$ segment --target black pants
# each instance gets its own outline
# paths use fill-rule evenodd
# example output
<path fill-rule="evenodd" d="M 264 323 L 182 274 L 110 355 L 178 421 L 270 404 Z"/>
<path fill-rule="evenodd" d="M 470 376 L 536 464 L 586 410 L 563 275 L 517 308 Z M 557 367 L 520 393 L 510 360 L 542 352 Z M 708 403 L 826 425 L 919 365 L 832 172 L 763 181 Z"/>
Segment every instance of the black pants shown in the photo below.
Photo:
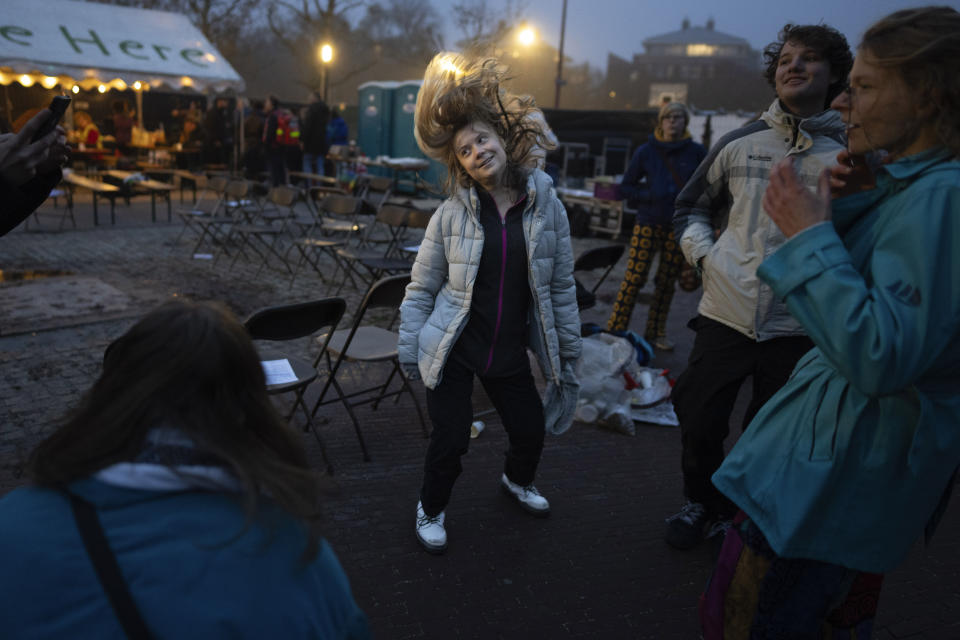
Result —
<path fill-rule="evenodd" d="M 441 381 L 434 390 L 426 389 L 426 400 L 432 428 L 424 469 L 424 478 L 420 496 L 425 514 L 433 516 L 444 510 L 449 501 L 454 484 L 462 469 L 460 459 L 468 450 L 471 424 L 473 420 L 472 397 L 474 372 L 451 356 L 445 365 Z M 542 402 L 528 364 L 519 373 L 503 377 L 488 377 L 480 376 L 480 380 L 502 421 L 509 439 L 504 471 L 512 482 L 524 486 L 533 482 L 544 444 L 545 422 Z"/>
<path fill-rule="evenodd" d="M 285 150 L 281 147 L 267 150 L 267 161 L 269 170 L 271 177 L 272 186 L 279 186 L 287 184 L 286 154 Z"/>
<path fill-rule="evenodd" d="M 680 425 L 682 444 L 682 468 L 685 494 L 690 501 L 704 504 L 709 512 L 721 515 L 732 515 L 736 509 L 712 484 L 711 476 L 718 469 L 724 458 L 723 442 L 728 435 L 730 418 L 740 387 L 748 376 L 753 376 L 752 397 L 742 424 L 744 430 L 764 403 L 784 385 L 797 362 L 814 344 L 805 336 L 780 337 L 758 342 L 727 326 L 699 315 L 687 325 L 697 332 L 687 368 L 677 380 L 671 396 Z"/>

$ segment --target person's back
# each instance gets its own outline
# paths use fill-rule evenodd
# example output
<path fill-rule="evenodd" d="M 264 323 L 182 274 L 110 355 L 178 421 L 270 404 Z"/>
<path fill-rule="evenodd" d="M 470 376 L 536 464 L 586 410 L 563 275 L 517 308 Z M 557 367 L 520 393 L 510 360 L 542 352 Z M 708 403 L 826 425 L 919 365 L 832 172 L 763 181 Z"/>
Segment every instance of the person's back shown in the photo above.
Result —
<path fill-rule="evenodd" d="M 346 122 L 337 110 L 333 110 L 331 119 L 328 128 L 328 140 L 330 145 L 345 145 L 349 144 L 349 133 L 348 126 Z"/>
<path fill-rule="evenodd" d="M 248 528 L 240 497 L 183 485 L 175 488 L 176 476 L 166 477 L 167 489 L 126 487 L 150 477 L 158 479 L 156 465 L 142 465 L 142 472 L 114 473 L 110 483 L 95 478 L 72 483 L 67 489 L 94 505 L 139 612 L 155 637 L 308 638 L 366 637 L 363 615 L 351 599 L 346 576 L 329 546 L 323 541 L 315 559 L 305 566 L 300 558 L 306 539 L 296 521 L 272 505 L 264 507 L 259 520 Z M 98 580 L 74 522 L 66 495 L 51 488 L 17 489 L 0 500 L 0 558 L 6 579 L 0 579 L 0 627 L 8 638 L 59 638 L 75 636 L 81 628 L 85 636 L 102 638 L 123 637 L 121 626 Z"/>
<path fill-rule="evenodd" d="M 302 135 L 301 139 L 305 152 L 313 154 L 324 154 L 328 148 L 327 135 L 327 125 L 331 111 L 321 99 L 313 102 L 308 106 L 306 116 L 302 124 Z"/>
<path fill-rule="evenodd" d="M 157 308 L 106 349 L 102 374 L 61 427 L 37 446 L 26 465 L 35 486 L 15 490 L 0 500 L 0 626 L 5 636 L 18 638 L 125 637 L 118 618 L 139 617 L 155 637 L 262 637 L 367 638 L 366 618 L 354 602 L 344 572 L 319 532 L 321 478 L 309 467 L 298 433 L 292 432 L 270 403 L 258 356 L 243 326 L 220 305 L 177 301 Z M 113 611 L 108 593 L 129 592 L 133 603 Z M 112 556 L 121 573 L 117 581 L 103 578 Z M 108 543 L 96 551 L 97 523 Z M 93 519 L 83 517 L 85 507 L 92 511 Z"/>

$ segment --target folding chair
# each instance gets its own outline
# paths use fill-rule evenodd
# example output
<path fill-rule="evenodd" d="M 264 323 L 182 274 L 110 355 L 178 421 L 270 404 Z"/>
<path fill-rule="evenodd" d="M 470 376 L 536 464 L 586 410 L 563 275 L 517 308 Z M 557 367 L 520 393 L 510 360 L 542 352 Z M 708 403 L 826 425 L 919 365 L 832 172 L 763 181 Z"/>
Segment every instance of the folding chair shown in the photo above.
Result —
<path fill-rule="evenodd" d="M 267 384 L 267 391 L 270 396 L 294 392 L 294 402 L 285 418 L 289 423 L 299 405 L 306 419 L 303 431 L 312 431 L 319 445 L 328 473 L 333 474 L 333 467 L 327 457 L 325 445 L 313 421 L 313 416 L 303 399 L 304 391 L 318 376 L 317 367 L 327 348 L 328 343 L 343 315 L 347 303 L 342 298 L 330 298 L 313 301 L 265 308 L 253 313 L 244 324 L 253 341 L 288 341 L 311 336 L 326 329 L 325 337 L 319 338 L 320 352 L 312 362 L 285 353 L 276 358 L 271 355 L 271 361 L 288 362 L 294 376 L 285 380 Z"/>
<path fill-rule="evenodd" d="M 625 246 L 620 244 L 597 247 L 583 252 L 575 261 L 573 269 L 574 273 L 599 269 L 606 269 L 589 291 L 576 277 L 578 309 L 585 309 L 593 307 L 596 302 L 595 294 L 600 285 L 604 281 L 625 251 Z"/>
<path fill-rule="evenodd" d="M 405 238 L 406 232 L 412 229 L 425 229 L 433 212 L 422 211 L 412 206 L 388 203 L 382 206 L 375 219 L 374 226 L 380 226 L 386 229 L 387 237 L 384 251 L 365 250 L 359 247 L 345 247 L 336 250 L 346 273 L 336 293 L 340 292 L 350 274 L 355 275 L 368 286 L 385 275 L 408 271 L 411 269 L 413 254 L 402 251 L 401 243 Z"/>
<path fill-rule="evenodd" d="M 326 197 L 319 203 L 315 218 L 309 224 L 297 223 L 301 230 L 299 237 L 295 238 L 286 253 L 295 247 L 300 256 L 291 272 L 291 286 L 304 263 L 309 264 L 324 283 L 330 284 L 320 259 L 325 255 L 332 260 L 334 266 L 333 275 L 343 266 L 335 251 L 355 238 L 359 238 L 360 232 L 367 226 L 355 219 L 362 202 L 358 198 L 340 194 L 334 194 Z"/>
<path fill-rule="evenodd" d="M 397 350 L 398 334 L 388 329 L 362 324 L 367 310 L 377 308 L 387 308 L 396 312 L 403 299 L 406 287 L 410 280 L 409 273 L 385 278 L 375 283 L 368 291 L 355 315 L 351 328 L 336 331 L 329 340 L 324 354 L 328 367 L 328 378 L 313 409 L 312 415 L 322 406 L 337 402 L 342 403 L 351 418 L 365 461 L 370 459 L 354 408 L 364 404 L 372 404 L 374 411 L 381 399 L 393 397 L 398 401 L 401 393 L 407 393 L 413 401 L 425 438 L 428 432 L 419 403 L 413 390 L 400 368 Z M 359 363 L 389 362 L 391 366 L 389 374 L 385 381 L 381 384 L 345 393 L 337 377 L 344 362 Z M 332 385 L 338 397 L 325 400 L 327 392 Z M 388 390 L 395 377 L 400 381 L 400 387 L 392 391 Z M 353 399 L 366 395 L 357 401 Z"/>
<path fill-rule="evenodd" d="M 371 206 L 373 211 L 379 211 L 382 206 L 389 200 L 393 193 L 394 180 L 391 177 L 367 175 L 361 179 L 358 196 Z"/>
<path fill-rule="evenodd" d="M 54 209 L 58 209 L 59 199 L 63 198 L 65 202 L 65 207 L 60 213 L 60 219 L 58 231 L 62 231 L 68 218 L 75 230 L 77 226 L 73 210 L 73 196 L 71 184 L 62 181 L 57 187 L 51 190 L 48 196 L 48 200 L 52 200 Z M 43 207 L 39 207 L 33 211 L 32 216 L 40 226 L 40 214 Z M 24 228 L 28 230 L 30 223 L 30 215 L 24 221 Z M 44 210 L 43 213 L 53 213 Z"/>
<path fill-rule="evenodd" d="M 228 195 L 235 197 L 236 201 L 228 201 L 228 206 L 234 202 L 236 208 L 235 217 L 239 212 L 245 220 L 233 226 L 229 238 L 236 237 L 238 250 L 230 266 L 235 264 L 240 255 L 246 255 L 245 249 L 249 248 L 260 260 L 257 274 L 267 265 L 271 255 L 277 258 L 288 272 L 293 273 L 284 253 L 279 250 L 280 239 L 288 233 L 287 222 L 296 215 L 293 210 L 301 192 L 296 187 L 280 186 L 271 188 L 267 196 L 267 203 L 273 207 L 254 208 L 252 200 L 245 199 L 249 192 L 250 183 L 242 181 L 232 181 L 228 186 Z"/>
<path fill-rule="evenodd" d="M 234 220 L 224 213 L 224 203 L 228 181 L 226 177 L 212 177 L 208 179 L 202 176 L 197 176 L 196 181 L 201 190 L 191 208 L 187 209 L 178 209 L 177 214 L 184 223 L 182 230 L 172 244 L 171 249 L 175 247 L 185 232 L 190 229 L 198 236 L 191 253 L 195 255 L 206 239 L 215 246 L 226 237 L 220 231 Z"/>

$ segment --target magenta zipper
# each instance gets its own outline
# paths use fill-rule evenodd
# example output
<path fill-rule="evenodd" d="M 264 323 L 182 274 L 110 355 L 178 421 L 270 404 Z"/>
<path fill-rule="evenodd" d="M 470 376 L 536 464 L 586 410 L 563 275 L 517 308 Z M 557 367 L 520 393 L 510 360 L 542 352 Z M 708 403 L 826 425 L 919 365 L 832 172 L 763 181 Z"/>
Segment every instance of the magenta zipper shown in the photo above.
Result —
<path fill-rule="evenodd" d="M 507 255 L 507 238 L 506 221 L 505 217 L 501 217 L 501 267 L 498 297 L 498 304 L 496 321 L 490 349 L 484 373 L 486 373 L 492 365 L 494 350 L 497 340 L 502 317 L 503 305 L 503 296 Z"/>

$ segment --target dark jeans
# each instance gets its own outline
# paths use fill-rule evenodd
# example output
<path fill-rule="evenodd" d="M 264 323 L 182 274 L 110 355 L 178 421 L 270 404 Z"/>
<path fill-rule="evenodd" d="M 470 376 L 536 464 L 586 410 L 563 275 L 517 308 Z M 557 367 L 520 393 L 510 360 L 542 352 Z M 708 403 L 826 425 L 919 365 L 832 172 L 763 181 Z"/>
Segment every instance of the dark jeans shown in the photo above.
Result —
<path fill-rule="evenodd" d="M 680 425 L 682 444 L 682 468 L 685 494 L 690 501 L 704 504 L 712 514 L 730 515 L 737 510 L 712 484 L 711 476 L 718 469 L 724 458 L 723 442 L 729 434 L 729 421 L 740 387 L 749 375 L 753 378 L 752 397 L 741 427 L 745 429 L 762 405 L 784 385 L 797 362 L 814 344 L 805 336 L 780 337 L 758 342 L 723 324 L 699 315 L 687 325 L 697 332 L 687 368 L 676 381 L 671 396 Z"/>
<path fill-rule="evenodd" d="M 286 152 L 282 147 L 267 150 L 267 159 L 271 180 L 273 186 L 279 186 L 287 184 Z"/>
<path fill-rule="evenodd" d="M 440 383 L 432 390 L 426 389 L 427 408 L 432 424 L 432 430 L 424 467 L 424 478 L 420 496 L 425 514 L 432 516 L 441 513 L 449 502 L 454 483 L 462 470 L 460 459 L 468 450 L 471 424 L 473 420 L 472 396 L 474 372 L 451 356 L 445 365 Z M 545 428 L 543 406 L 528 364 L 515 375 L 500 377 L 480 376 L 480 380 L 502 421 L 508 436 L 509 446 L 503 471 L 512 482 L 524 486 L 533 482 L 543 448 Z"/>

